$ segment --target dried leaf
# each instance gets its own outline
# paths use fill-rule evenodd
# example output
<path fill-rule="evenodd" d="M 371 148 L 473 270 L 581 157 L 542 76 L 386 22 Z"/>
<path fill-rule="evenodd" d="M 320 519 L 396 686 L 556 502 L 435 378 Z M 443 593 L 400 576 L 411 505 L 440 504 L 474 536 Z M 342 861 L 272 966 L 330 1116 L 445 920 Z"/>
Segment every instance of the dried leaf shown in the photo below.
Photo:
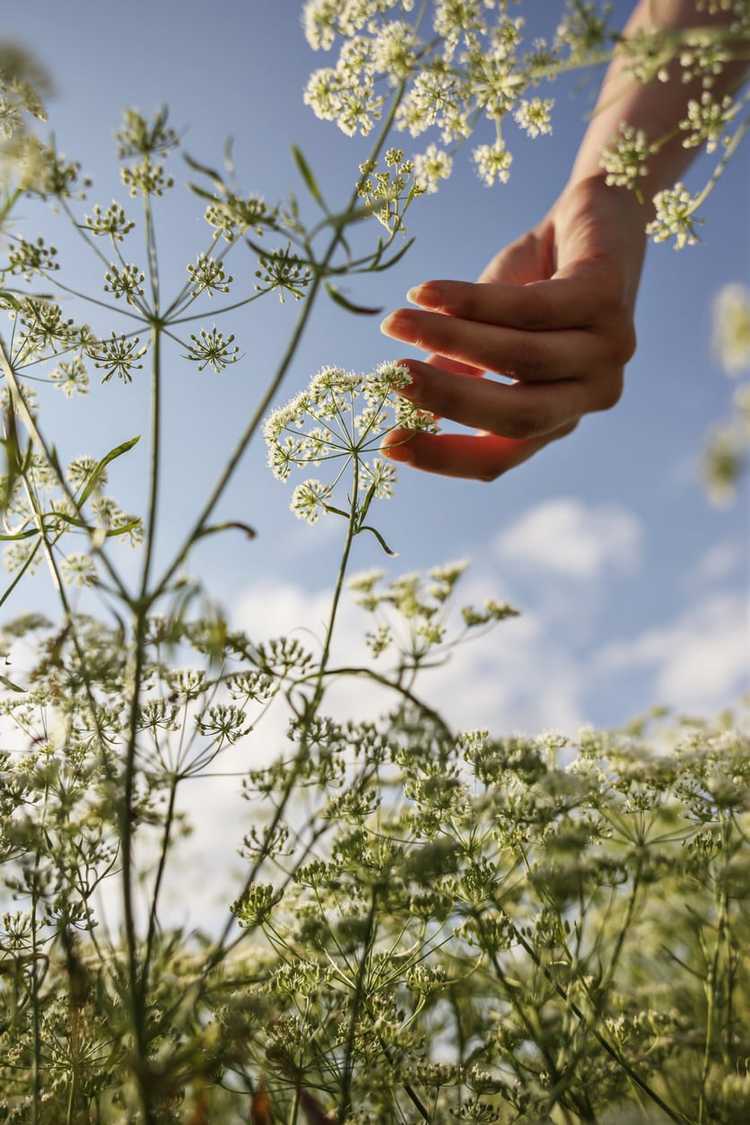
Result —
<path fill-rule="evenodd" d="M 264 1082 L 261 1083 L 253 1096 L 251 1104 L 251 1115 L 250 1119 L 251 1125 L 272 1125 L 272 1112 L 271 1101 Z"/>
<path fill-rule="evenodd" d="M 310 1125 L 336 1125 L 337 1118 L 334 1112 L 329 1113 L 325 1113 L 316 1098 L 303 1088 L 300 1092 L 300 1103 L 305 1113 L 307 1119 Z"/>

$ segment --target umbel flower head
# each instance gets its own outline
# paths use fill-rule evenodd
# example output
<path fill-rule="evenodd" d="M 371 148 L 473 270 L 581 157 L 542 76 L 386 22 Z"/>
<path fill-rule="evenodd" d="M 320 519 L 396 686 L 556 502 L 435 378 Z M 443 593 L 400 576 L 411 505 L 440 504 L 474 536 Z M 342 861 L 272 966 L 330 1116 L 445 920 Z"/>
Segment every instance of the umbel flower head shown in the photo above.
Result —
<path fill-rule="evenodd" d="M 298 517 L 314 524 L 323 510 L 332 510 L 334 492 L 351 466 L 354 474 L 354 490 L 366 493 L 368 507 L 371 499 L 391 497 L 396 476 L 396 468 L 376 455 L 384 434 L 397 427 L 415 431 L 435 431 L 436 425 L 433 414 L 419 409 L 397 393 L 412 381 L 408 368 L 393 362 L 385 362 L 370 374 L 349 372 L 337 367 L 323 367 L 312 379 L 309 387 L 267 417 L 264 430 L 270 468 L 280 480 L 287 481 L 293 468 L 331 467 L 333 480 L 307 479 L 295 488 L 290 507 Z M 356 505 L 356 494 L 350 503 Z"/>

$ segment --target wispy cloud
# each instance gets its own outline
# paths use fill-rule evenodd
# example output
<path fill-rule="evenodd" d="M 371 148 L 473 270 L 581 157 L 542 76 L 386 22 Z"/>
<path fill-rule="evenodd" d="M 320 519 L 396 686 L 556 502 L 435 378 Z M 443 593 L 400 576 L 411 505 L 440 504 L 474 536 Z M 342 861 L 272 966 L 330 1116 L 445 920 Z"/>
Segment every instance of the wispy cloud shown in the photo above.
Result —
<path fill-rule="evenodd" d="M 691 713 L 725 706 L 750 685 L 750 635 L 747 596 L 739 593 L 714 593 L 672 621 L 644 631 L 631 640 L 611 644 L 603 649 L 597 661 L 599 673 L 607 675 L 617 670 L 647 670 L 651 677 L 651 702 L 663 703 Z"/>
<path fill-rule="evenodd" d="M 495 540 L 494 549 L 497 556 L 504 561 L 574 579 L 584 580 L 597 577 L 607 570 L 626 572 L 633 571 L 640 563 L 643 535 L 640 522 L 633 513 L 616 504 L 587 505 L 574 497 L 562 497 L 548 500 L 532 508 Z"/>

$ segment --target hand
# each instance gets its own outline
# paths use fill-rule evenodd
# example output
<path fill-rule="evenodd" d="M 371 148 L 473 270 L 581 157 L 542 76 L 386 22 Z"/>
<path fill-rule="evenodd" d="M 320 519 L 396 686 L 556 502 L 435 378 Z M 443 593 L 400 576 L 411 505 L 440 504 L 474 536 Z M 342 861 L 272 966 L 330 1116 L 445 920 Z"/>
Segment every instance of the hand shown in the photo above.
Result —
<path fill-rule="evenodd" d="M 409 291 L 408 298 L 421 309 L 399 308 L 385 319 L 380 329 L 389 336 L 432 353 L 426 362 L 404 359 L 414 381 L 402 393 L 418 406 L 477 430 L 476 434 L 414 434 L 401 429 L 389 433 L 382 450 L 390 458 L 430 472 L 489 481 L 525 460 L 548 443 L 571 432 L 584 414 L 609 409 L 617 403 L 623 390 L 623 368 L 635 351 L 634 308 L 645 247 L 645 213 L 628 191 L 607 188 L 597 176 L 566 190 L 540 225 L 494 257 L 476 284 L 454 281 L 429 281 Z M 513 377 L 512 385 L 481 377 L 486 371 Z"/>

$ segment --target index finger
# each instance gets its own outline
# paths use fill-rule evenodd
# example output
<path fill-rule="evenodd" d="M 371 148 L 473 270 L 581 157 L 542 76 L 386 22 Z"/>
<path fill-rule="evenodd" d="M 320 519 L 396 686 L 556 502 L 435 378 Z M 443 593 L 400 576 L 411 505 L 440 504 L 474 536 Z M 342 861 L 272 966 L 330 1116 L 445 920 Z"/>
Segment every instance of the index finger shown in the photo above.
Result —
<path fill-rule="evenodd" d="M 467 282 L 447 280 L 432 280 L 410 289 L 407 296 L 411 302 L 429 310 L 465 319 L 526 330 L 542 330 L 589 327 L 598 317 L 601 303 L 601 290 L 588 278 L 568 277 L 545 280 L 519 285 L 496 282 Z"/>
<path fill-rule="evenodd" d="M 423 434 L 401 429 L 391 431 L 384 440 L 382 452 L 392 460 L 405 463 L 423 471 L 467 479 L 490 481 L 522 463 L 550 442 L 568 433 L 576 426 L 574 422 L 549 434 L 531 439 L 513 439 L 490 434 Z"/>

